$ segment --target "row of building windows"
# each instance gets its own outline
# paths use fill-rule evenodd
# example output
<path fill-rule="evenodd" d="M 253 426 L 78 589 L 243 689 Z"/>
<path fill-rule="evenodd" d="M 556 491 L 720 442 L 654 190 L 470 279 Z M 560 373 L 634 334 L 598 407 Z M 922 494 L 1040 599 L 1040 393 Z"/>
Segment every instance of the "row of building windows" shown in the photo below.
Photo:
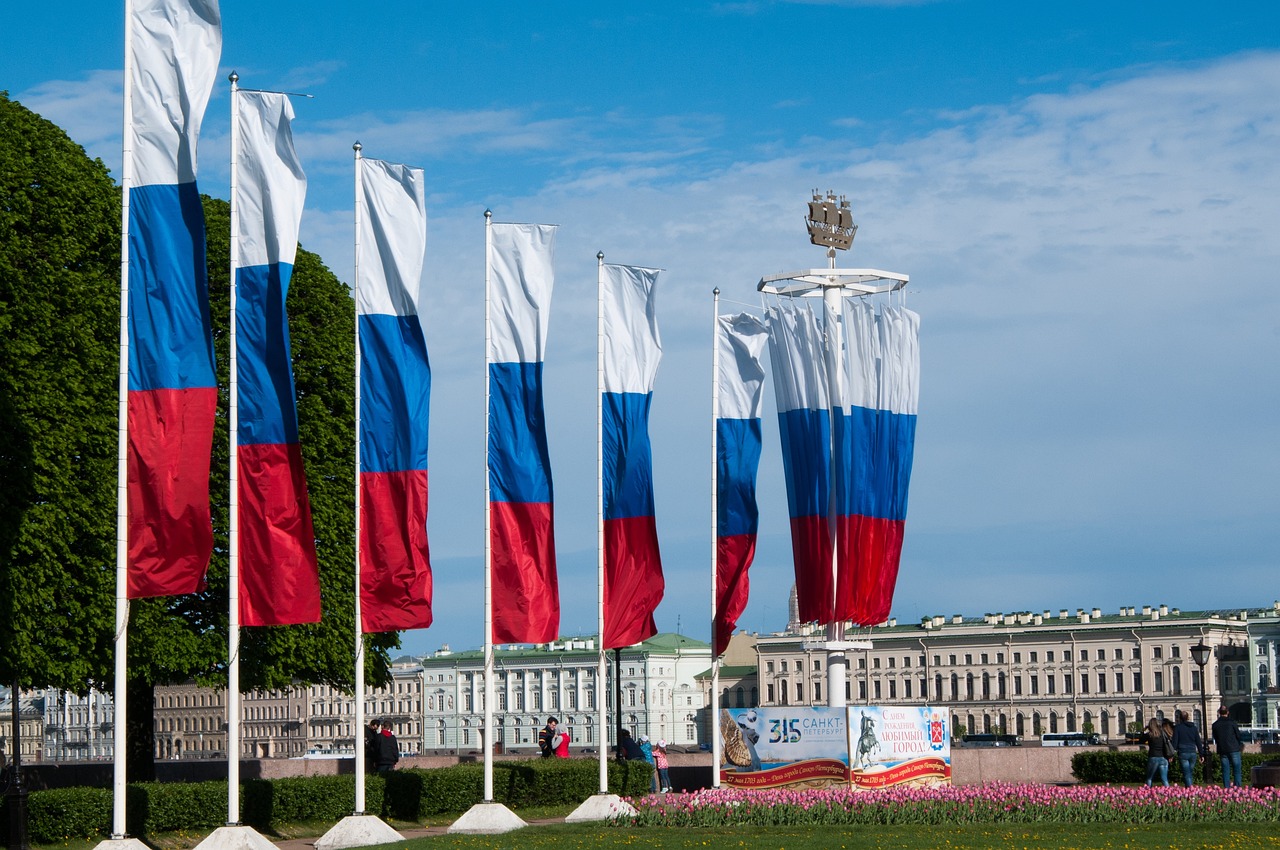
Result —
<path fill-rule="evenodd" d="M 1060 654 L 1062 662 L 1090 661 L 1088 649 L 1078 649 L 1078 660 L 1073 649 L 1044 650 L 1044 662 L 1049 663 L 1056 662 Z M 964 666 L 973 666 L 975 654 L 971 653 L 947 654 L 947 666 L 958 666 L 962 657 Z M 1115 647 L 1111 649 L 1113 661 L 1124 661 L 1124 647 Z M 1094 661 L 1107 661 L 1107 649 L 1097 647 L 1094 651 Z M 1040 650 L 1030 650 L 1026 654 L 1029 663 L 1040 663 Z M 1163 661 L 1163 646 L 1152 646 L 1152 660 Z M 902 669 L 912 669 L 913 655 L 900 656 Z M 884 660 L 888 669 L 897 669 L 899 656 L 889 656 Z M 1175 644 L 1170 647 L 1172 659 L 1182 659 L 1182 647 Z M 1012 664 L 1023 664 L 1023 651 L 1013 651 Z M 991 664 L 991 653 L 979 653 L 979 664 Z M 1002 651 L 994 653 L 996 664 L 1005 664 L 1006 653 Z M 1140 647 L 1131 647 L 1131 660 L 1141 660 Z M 812 672 L 821 672 L 821 659 L 811 659 Z M 871 659 L 872 669 L 881 669 L 883 659 L 878 656 Z M 935 667 L 943 667 L 942 654 L 936 654 L 931 658 Z M 788 659 L 782 659 L 779 663 L 780 672 L 790 672 Z M 926 666 L 926 655 L 921 654 L 915 657 L 920 668 Z M 765 662 L 765 673 L 775 673 L 773 660 Z M 796 672 L 803 672 L 804 661 L 796 660 L 794 666 Z M 867 659 L 861 656 L 858 660 L 858 669 L 866 669 Z"/>

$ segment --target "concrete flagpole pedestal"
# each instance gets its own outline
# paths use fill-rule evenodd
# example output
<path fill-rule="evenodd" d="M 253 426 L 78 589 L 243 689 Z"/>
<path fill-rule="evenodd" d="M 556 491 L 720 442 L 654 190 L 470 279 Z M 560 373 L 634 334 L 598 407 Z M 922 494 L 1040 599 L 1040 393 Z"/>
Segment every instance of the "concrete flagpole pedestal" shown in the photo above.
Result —
<path fill-rule="evenodd" d="M 598 793 L 587 799 L 565 819 L 565 823 L 575 823 L 610 820 L 620 817 L 628 817 L 636 815 L 636 811 L 630 803 L 626 802 L 617 794 L 605 793 Z"/>
<path fill-rule="evenodd" d="M 197 845 L 195 850 L 275 850 L 275 845 L 261 834 L 251 827 L 240 825 L 229 825 L 218 828 Z"/>
<path fill-rule="evenodd" d="M 315 842 L 315 850 L 343 850 L 347 848 L 371 846 L 404 840 L 404 836 L 375 815 L 361 814 L 346 816 Z"/>
<path fill-rule="evenodd" d="M 104 840 L 95 845 L 94 850 L 152 850 L 147 845 L 138 839 L 129 837 L 131 838 L 112 838 Z"/>
<path fill-rule="evenodd" d="M 503 804 L 496 802 L 483 802 L 474 805 L 447 829 L 448 834 L 500 834 L 517 830 L 529 826 L 526 822 Z"/>

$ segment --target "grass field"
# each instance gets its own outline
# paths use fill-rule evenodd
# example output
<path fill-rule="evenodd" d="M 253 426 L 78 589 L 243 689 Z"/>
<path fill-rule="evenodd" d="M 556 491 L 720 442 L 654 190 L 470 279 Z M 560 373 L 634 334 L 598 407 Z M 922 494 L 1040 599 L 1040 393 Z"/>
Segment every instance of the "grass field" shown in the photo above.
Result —
<path fill-rule="evenodd" d="M 445 850 L 452 847 L 474 850 L 538 850 L 545 848 L 593 850 L 690 850 L 695 847 L 722 850 L 921 850 L 985 850 L 992 848 L 1044 848 L 1048 850 L 1186 850 L 1190 848 L 1212 848 L 1216 850 L 1246 850 L 1280 848 L 1280 833 L 1267 825 L 1196 824 L 1171 825 L 1095 825 L 1088 827 L 1052 824 L 1010 827 L 968 825 L 948 827 L 882 826 L 853 829 L 807 828 L 743 828 L 706 830 L 627 829 L 574 825 L 538 826 L 499 836 L 431 836 L 389 846 L 410 850 Z"/>

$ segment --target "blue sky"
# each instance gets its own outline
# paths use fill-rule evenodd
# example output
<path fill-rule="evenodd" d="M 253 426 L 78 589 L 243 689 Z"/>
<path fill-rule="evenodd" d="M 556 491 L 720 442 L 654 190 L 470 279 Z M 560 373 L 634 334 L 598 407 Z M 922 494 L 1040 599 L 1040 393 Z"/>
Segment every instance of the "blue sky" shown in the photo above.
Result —
<path fill-rule="evenodd" d="M 922 315 L 922 384 L 917 451 L 895 617 L 1169 603 L 1186 609 L 1268 604 L 1278 597 L 1280 250 L 1280 8 L 1271 3 L 1191 3 L 789 2 L 601 4 L 269 3 L 224 0 L 223 71 L 238 70 L 243 86 L 303 91 L 294 132 L 311 183 L 301 239 L 347 281 L 351 276 L 351 142 L 360 139 L 367 155 L 423 166 L 429 189 L 423 316 L 434 369 L 430 530 L 436 578 L 436 626 L 403 637 L 410 651 L 479 645 L 483 506 L 483 209 L 499 220 L 559 223 L 556 292 L 546 367 L 565 633 L 594 630 L 595 252 L 611 261 L 666 268 L 658 301 L 665 349 L 652 418 L 659 527 L 668 582 L 658 627 L 709 637 L 710 291 L 753 306 L 760 276 L 824 263 L 800 223 L 809 190 L 832 188 L 851 197 L 860 236 L 842 263 L 910 273 L 908 304 Z M 118 172 L 122 11 L 118 3 L 19 4 L 0 30 L 0 87 L 54 121 Z M 765 632 L 783 628 L 791 576 L 777 428 L 766 418 L 760 548 L 744 628 Z M 227 197 L 227 90 L 220 83 L 211 103 L 199 154 L 202 189 Z"/>

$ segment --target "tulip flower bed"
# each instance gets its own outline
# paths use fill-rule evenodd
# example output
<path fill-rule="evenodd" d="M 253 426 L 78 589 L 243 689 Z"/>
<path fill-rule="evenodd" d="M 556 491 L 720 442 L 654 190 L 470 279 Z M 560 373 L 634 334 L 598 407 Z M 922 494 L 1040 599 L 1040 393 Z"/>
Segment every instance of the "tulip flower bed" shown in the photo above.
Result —
<path fill-rule="evenodd" d="M 630 800 L 638 814 L 617 819 L 616 825 L 646 827 L 801 826 L 976 824 L 1086 824 L 1090 823 L 1141 824 L 1191 822 L 1248 823 L 1280 821 L 1280 793 L 1275 789 L 1228 789 L 1212 786 L 1153 788 L 1103 785 L 1062 787 L 1030 784 L 995 783 L 980 785 L 931 788 L 901 788 L 857 792 L 844 789 L 747 791 L 734 789 L 707 790 L 695 793 L 645 797 Z"/>

